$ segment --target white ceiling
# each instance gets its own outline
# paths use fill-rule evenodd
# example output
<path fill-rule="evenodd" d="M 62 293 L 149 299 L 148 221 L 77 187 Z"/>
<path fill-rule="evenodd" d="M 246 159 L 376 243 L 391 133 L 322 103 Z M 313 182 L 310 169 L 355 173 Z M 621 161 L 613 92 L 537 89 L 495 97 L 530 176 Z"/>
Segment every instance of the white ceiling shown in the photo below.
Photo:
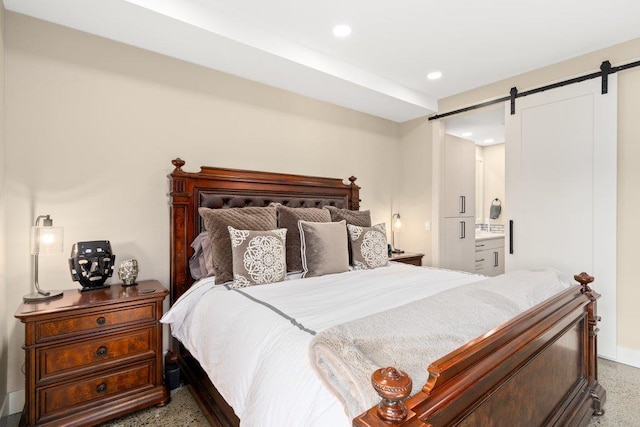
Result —
<path fill-rule="evenodd" d="M 438 99 L 631 39 L 640 37 L 640 0 L 523 0 L 517 1 L 431 0 L 326 0 L 322 1 L 272 0 L 3 0 L 7 9 L 215 69 L 398 122 L 428 115 L 436 111 Z M 350 37 L 338 40 L 331 32 L 333 25 L 347 23 L 354 29 Z M 425 75 L 434 70 L 443 71 L 443 78 L 435 81 L 428 80 Z"/>
<path fill-rule="evenodd" d="M 445 119 L 445 132 L 465 139 L 473 141 L 476 145 L 485 146 L 497 144 L 505 142 L 505 128 L 504 128 L 505 114 L 504 105 L 497 105 L 491 108 L 478 110 L 470 114 L 458 115 L 451 116 Z"/>

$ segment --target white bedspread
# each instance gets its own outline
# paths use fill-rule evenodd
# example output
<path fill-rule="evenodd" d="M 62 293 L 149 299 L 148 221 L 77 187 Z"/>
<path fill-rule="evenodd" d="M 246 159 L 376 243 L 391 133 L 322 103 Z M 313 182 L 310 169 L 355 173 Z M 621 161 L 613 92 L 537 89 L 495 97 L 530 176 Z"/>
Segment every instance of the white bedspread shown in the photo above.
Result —
<path fill-rule="evenodd" d="M 566 289 L 567 285 L 554 270 L 520 270 L 452 289 L 396 308 L 341 324 L 317 333 L 311 343 L 310 358 L 316 371 L 344 404 L 350 417 L 355 417 L 379 402 L 380 398 L 371 385 L 371 373 L 381 367 L 392 366 L 406 372 L 413 380 L 412 394 L 417 393 L 427 381 L 427 367 L 434 361 L 515 317 L 519 314 Z M 389 331 L 393 331 L 393 337 L 389 338 Z"/>
<path fill-rule="evenodd" d="M 286 281 L 281 283 L 245 288 L 239 291 L 230 290 L 223 286 L 214 286 L 212 279 L 203 279 L 182 296 L 162 318 L 161 322 L 171 324 L 172 334 L 181 341 L 202 366 L 227 402 L 233 407 L 243 426 L 348 426 L 352 423 L 340 401 L 326 388 L 311 368 L 309 357 L 309 345 L 315 333 L 336 325 L 409 303 L 461 285 L 481 280 L 486 277 L 472 274 L 391 263 L 389 267 Z"/>

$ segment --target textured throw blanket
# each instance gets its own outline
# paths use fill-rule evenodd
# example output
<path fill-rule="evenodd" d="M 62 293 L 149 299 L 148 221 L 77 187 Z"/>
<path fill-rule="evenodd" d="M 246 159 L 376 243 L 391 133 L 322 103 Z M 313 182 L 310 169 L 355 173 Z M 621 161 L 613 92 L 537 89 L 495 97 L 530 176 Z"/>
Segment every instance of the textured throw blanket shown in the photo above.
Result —
<path fill-rule="evenodd" d="M 327 386 L 343 403 L 348 416 L 353 418 L 379 402 L 379 398 L 371 384 L 370 375 L 380 367 L 393 366 L 408 373 L 413 381 L 413 394 L 419 391 L 427 380 L 427 369 L 430 363 L 496 327 L 568 287 L 570 282 L 553 270 L 518 271 L 445 291 L 428 298 L 327 329 L 317 334 L 310 344 L 310 358 L 313 367 Z"/>

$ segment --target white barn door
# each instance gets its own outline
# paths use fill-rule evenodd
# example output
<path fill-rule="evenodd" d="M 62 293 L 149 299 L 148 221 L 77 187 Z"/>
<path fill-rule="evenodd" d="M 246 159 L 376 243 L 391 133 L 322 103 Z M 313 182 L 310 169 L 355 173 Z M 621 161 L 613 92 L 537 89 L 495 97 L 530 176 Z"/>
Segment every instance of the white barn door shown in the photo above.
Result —
<path fill-rule="evenodd" d="M 517 99 L 515 115 L 510 115 L 510 103 L 505 108 L 506 153 L 505 188 L 506 247 L 505 266 L 507 271 L 524 268 L 553 267 L 571 277 L 583 270 L 595 277 L 594 289 L 603 295 L 598 302 L 598 313 L 603 319 L 599 326 L 598 351 L 601 356 L 616 360 L 616 252 L 617 86 L 616 75 L 609 78 L 608 94 L 601 95 L 601 79 L 598 78 Z M 513 234 L 509 228 L 509 221 L 513 221 Z"/>

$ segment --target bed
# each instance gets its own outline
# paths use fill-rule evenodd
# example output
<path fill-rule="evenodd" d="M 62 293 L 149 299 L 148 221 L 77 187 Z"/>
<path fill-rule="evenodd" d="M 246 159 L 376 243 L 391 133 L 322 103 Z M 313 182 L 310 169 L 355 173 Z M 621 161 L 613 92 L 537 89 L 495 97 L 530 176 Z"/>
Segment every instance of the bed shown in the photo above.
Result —
<path fill-rule="evenodd" d="M 606 393 L 597 381 L 597 328 L 596 301 L 598 296 L 589 286 L 593 278 L 583 273 L 574 278 L 580 283 L 566 288 L 478 337 L 462 344 L 425 367 L 425 380 L 406 398 L 411 389 L 409 376 L 391 366 L 372 372 L 372 389 L 380 395 L 380 402 L 346 422 L 358 426 L 514 425 L 516 419 L 522 425 L 586 425 L 593 414 L 602 414 Z M 266 206 L 274 202 L 295 208 L 331 206 L 357 211 L 359 207 L 359 188 L 351 176 L 348 185 L 337 179 L 204 167 L 197 173 L 183 172 L 184 161 L 175 158 L 171 175 L 171 304 L 174 309 L 204 285 L 200 281 L 196 289 L 189 270 L 190 244 L 204 228 L 198 212 L 199 207 L 217 208 Z M 165 363 L 178 363 L 183 377 L 211 425 L 239 425 L 241 421 L 204 370 L 198 358 L 193 356 L 178 339 L 174 338 Z M 305 393 L 305 404 L 327 404 L 328 421 L 337 413 L 335 402 L 325 391 Z M 385 274 L 395 274 L 396 270 L 411 269 L 410 275 L 419 270 L 412 266 L 395 265 L 385 270 Z M 296 392 L 282 376 L 281 393 Z M 229 368 L 218 381 L 226 382 L 236 374 Z M 336 275 L 347 281 L 348 274 L 365 276 L 368 272 L 350 272 Z M 385 344 L 393 348 L 394 333 L 389 333 Z M 297 402 L 289 405 L 289 412 L 301 411 Z M 302 312 L 303 325 L 314 324 Z M 284 416 L 276 424 L 291 425 Z M 434 270 L 433 274 L 446 276 L 449 272 Z M 243 415 L 242 420 L 248 425 L 256 425 Z M 321 283 L 323 277 L 303 280 Z M 382 301 L 388 290 L 378 290 Z M 291 283 L 283 283 L 282 289 L 291 289 Z M 265 421 L 270 408 L 262 409 Z M 230 304 L 222 301 L 221 310 Z M 318 418 L 317 425 L 322 425 L 322 418 Z M 276 423 L 264 421 L 264 426 Z M 248 414 L 242 407 L 238 412 Z M 213 333 L 209 341 L 217 339 Z M 415 287 L 416 294 L 423 290 Z"/>

